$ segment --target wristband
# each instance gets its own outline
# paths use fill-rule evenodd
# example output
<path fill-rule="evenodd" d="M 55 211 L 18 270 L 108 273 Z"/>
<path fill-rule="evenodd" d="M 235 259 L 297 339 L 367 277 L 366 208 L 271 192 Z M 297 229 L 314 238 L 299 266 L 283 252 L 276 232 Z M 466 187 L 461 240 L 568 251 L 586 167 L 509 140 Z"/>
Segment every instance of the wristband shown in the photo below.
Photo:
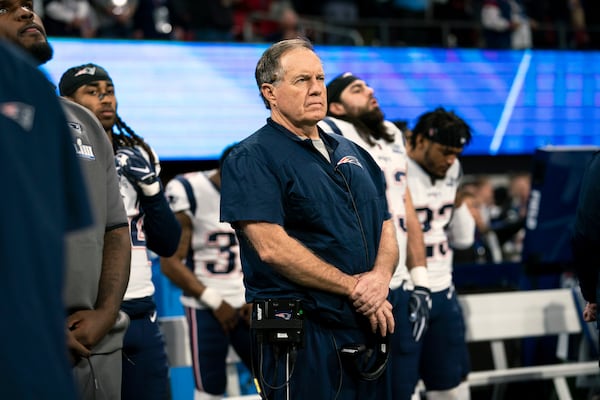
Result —
<path fill-rule="evenodd" d="M 160 183 L 157 181 L 149 185 L 143 183 L 139 183 L 139 186 L 143 193 L 146 197 L 151 197 L 159 193 L 161 188 Z"/>
<path fill-rule="evenodd" d="M 427 268 L 423 266 L 415 266 L 409 270 L 412 282 L 414 286 L 420 286 L 424 287 L 429 288 L 428 273 Z"/>
<path fill-rule="evenodd" d="M 215 310 L 222 304 L 223 300 L 222 298 L 216 290 L 206 286 L 201 296 L 199 297 L 200 301 L 210 308 L 210 309 Z"/>

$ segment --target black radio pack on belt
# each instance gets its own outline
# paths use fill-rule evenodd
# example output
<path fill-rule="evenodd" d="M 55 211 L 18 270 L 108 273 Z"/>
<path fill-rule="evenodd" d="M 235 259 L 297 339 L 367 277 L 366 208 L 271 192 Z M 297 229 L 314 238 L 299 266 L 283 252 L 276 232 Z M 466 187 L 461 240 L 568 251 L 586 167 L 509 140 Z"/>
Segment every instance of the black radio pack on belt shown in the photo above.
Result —
<path fill-rule="evenodd" d="M 364 344 L 349 344 L 342 346 L 339 352 L 343 365 L 351 375 L 359 379 L 367 381 L 372 381 L 378 379 L 382 374 L 386 368 L 390 353 L 389 333 L 386 337 L 379 336 L 378 341 L 375 345 L 376 349 L 369 348 Z M 376 351 L 376 355 L 372 355 Z"/>
<path fill-rule="evenodd" d="M 300 348 L 303 341 L 303 321 L 304 313 L 299 299 L 269 299 L 265 300 L 258 300 L 254 302 L 252 323 L 251 327 L 255 332 L 259 341 L 275 344 L 293 344 Z"/>

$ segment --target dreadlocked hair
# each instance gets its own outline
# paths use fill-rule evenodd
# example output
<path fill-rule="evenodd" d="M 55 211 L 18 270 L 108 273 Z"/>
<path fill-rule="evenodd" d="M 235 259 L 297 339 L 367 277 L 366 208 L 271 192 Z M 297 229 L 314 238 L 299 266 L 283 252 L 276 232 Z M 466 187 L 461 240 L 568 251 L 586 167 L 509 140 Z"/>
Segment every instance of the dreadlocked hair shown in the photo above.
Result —
<path fill-rule="evenodd" d="M 153 153 L 149 146 L 140 135 L 137 135 L 117 114 L 116 119 L 116 124 L 117 132 L 112 131 L 112 139 L 113 150 L 116 154 L 117 149 L 121 147 L 130 147 L 139 146 L 143 148 L 149 156 L 151 165 L 154 165 L 156 161 Z"/>

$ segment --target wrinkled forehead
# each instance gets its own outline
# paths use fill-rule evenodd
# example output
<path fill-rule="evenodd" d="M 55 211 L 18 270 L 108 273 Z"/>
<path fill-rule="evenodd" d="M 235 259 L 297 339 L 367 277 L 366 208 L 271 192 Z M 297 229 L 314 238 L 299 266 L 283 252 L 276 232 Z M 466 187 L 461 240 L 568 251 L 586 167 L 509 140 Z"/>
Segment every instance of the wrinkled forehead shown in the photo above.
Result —
<path fill-rule="evenodd" d="M 293 72 L 291 73 L 296 73 L 300 71 L 306 72 L 323 74 L 323 66 L 321 60 L 314 51 L 304 48 L 294 48 L 296 49 L 291 49 L 282 55 L 280 63 L 284 73 Z"/>

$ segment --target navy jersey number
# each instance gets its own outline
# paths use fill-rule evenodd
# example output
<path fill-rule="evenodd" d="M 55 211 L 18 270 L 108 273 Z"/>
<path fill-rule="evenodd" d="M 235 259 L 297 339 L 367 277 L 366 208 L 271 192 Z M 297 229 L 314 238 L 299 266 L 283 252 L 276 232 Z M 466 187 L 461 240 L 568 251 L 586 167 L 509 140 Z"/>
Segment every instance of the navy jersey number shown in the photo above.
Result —
<path fill-rule="evenodd" d="M 210 272 L 216 274 L 227 274 L 233 271 L 236 267 L 236 260 L 238 256 L 236 249 L 238 249 L 236 237 L 234 232 L 216 232 L 208 235 L 207 245 L 211 247 L 218 248 L 219 250 L 218 258 L 219 262 L 206 262 L 206 269 Z"/>
<path fill-rule="evenodd" d="M 141 214 L 129 219 L 132 247 L 146 247 L 146 241 L 144 232 L 143 227 L 143 214 Z"/>
<path fill-rule="evenodd" d="M 428 232 L 431 228 L 432 221 L 438 217 L 444 216 L 446 212 L 452 212 L 454 205 L 452 204 L 445 204 L 436 212 L 432 210 L 428 207 L 420 207 L 415 209 L 418 219 L 421 222 L 423 234 L 424 233 Z M 399 224 L 400 228 L 405 232 L 407 231 L 405 220 L 404 218 L 399 218 Z"/>

